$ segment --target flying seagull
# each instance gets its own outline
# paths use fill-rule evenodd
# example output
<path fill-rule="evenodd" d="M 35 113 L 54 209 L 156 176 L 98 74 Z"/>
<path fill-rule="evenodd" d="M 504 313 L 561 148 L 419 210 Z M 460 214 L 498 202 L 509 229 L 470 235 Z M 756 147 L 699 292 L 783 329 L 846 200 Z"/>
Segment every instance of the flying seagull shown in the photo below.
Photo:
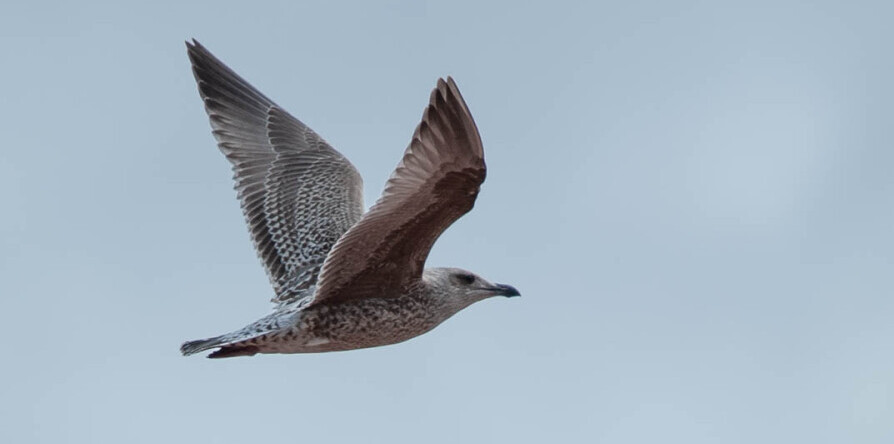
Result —
<path fill-rule="evenodd" d="M 275 291 L 275 312 L 237 331 L 206 339 L 186 342 L 180 347 L 184 356 L 215 348 L 209 359 L 269 353 L 308 353 L 357 349 L 398 343 L 427 332 L 470 304 L 494 296 L 519 296 L 512 286 L 493 283 L 473 273 L 455 268 L 423 268 L 433 243 L 447 227 L 472 208 L 486 173 L 482 142 L 470 112 L 452 78 L 439 79 L 411 141 L 378 201 L 364 214 L 361 177 L 353 165 L 312 130 L 266 97 L 194 40 L 186 44 L 194 75 L 219 148 L 232 164 L 237 193 L 255 247 Z"/>

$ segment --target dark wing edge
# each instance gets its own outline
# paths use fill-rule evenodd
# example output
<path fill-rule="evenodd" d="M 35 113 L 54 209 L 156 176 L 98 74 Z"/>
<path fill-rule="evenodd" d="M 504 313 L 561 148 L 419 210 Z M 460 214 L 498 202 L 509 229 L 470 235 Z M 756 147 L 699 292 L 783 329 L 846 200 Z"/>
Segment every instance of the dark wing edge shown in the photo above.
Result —
<path fill-rule="evenodd" d="M 337 303 L 345 300 L 369 297 L 395 297 L 402 294 L 421 278 L 426 259 L 435 241 L 452 223 L 471 210 L 486 175 L 483 147 L 477 127 L 453 79 L 448 77 L 446 81 L 441 78 L 431 94 L 429 104 L 402 159 L 389 179 L 379 200 L 335 245 L 323 265 L 317 291 L 311 303 Z"/>
<path fill-rule="evenodd" d="M 305 294 L 301 292 L 315 283 L 324 259 L 337 240 L 362 214 L 362 179 L 352 164 L 303 123 L 286 112 L 228 67 L 197 41 L 185 42 L 194 75 L 219 148 L 232 165 L 236 190 L 254 246 L 276 293 L 275 302 L 283 302 Z M 337 198 L 326 205 L 307 205 L 307 195 L 319 190 Z"/>

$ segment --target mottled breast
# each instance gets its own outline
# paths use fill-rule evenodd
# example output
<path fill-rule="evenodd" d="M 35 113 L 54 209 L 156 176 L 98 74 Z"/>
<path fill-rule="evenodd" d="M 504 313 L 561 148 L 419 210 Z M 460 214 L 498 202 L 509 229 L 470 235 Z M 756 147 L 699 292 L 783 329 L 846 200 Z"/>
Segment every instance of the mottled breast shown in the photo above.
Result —
<path fill-rule="evenodd" d="M 404 341 L 429 331 L 444 320 L 434 301 L 428 298 L 416 295 L 407 295 L 396 298 L 367 298 L 347 301 L 332 305 L 322 304 L 305 309 L 298 328 L 314 341 L 308 345 L 316 344 L 323 350 L 344 350 L 392 344 Z"/>

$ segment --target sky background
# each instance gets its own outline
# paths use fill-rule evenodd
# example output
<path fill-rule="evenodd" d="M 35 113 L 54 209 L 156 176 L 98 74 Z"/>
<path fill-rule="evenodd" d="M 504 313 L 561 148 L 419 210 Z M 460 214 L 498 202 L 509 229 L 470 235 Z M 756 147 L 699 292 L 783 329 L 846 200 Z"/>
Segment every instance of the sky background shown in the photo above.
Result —
<path fill-rule="evenodd" d="M 891 2 L 544 2 L 302 2 L 33 2 L 5 2 L 0 11 L 0 201 L 0 443 L 476 442 L 891 443 L 894 439 L 894 75 Z M 272 291 L 248 238 L 226 161 L 216 148 L 188 63 L 183 41 L 193 37 L 350 158 L 364 176 L 366 204 L 374 202 L 410 138 L 438 76 L 455 77 L 482 132 L 489 170 L 475 209 L 442 235 L 429 258 L 429 266 L 459 266 L 520 288 L 523 298 L 490 300 L 474 305 L 426 335 L 396 346 L 320 355 L 272 355 L 222 360 L 179 356 L 180 342 L 231 331 L 268 313 Z"/>

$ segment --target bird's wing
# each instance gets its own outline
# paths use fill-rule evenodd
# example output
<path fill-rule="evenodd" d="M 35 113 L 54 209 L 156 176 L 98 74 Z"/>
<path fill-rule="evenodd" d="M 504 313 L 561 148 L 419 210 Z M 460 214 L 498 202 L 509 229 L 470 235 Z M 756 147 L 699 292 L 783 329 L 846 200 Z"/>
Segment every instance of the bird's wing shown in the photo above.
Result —
<path fill-rule="evenodd" d="M 447 227 L 472 208 L 486 173 L 482 143 L 475 123 L 454 81 L 448 77 L 447 81 L 440 79 L 430 98 L 430 102 L 401 161 L 389 179 L 379 200 L 335 245 L 325 261 L 312 305 L 324 301 L 328 303 L 367 297 L 397 297 L 421 277 L 425 261 L 434 242 Z"/>
<path fill-rule="evenodd" d="M 284 302 L 309 293 L 307 289 L 315 283 L 326 256 L 336 242 L 362 215 L 362 179 L 351 163 L 308 127 L 279 107 L 225 65 L 197 42 L 186 42 L 196 81 L 220 149 L 232 164 L 236 189 L 255 247 L 276 292 L 275 302 Z"/>

